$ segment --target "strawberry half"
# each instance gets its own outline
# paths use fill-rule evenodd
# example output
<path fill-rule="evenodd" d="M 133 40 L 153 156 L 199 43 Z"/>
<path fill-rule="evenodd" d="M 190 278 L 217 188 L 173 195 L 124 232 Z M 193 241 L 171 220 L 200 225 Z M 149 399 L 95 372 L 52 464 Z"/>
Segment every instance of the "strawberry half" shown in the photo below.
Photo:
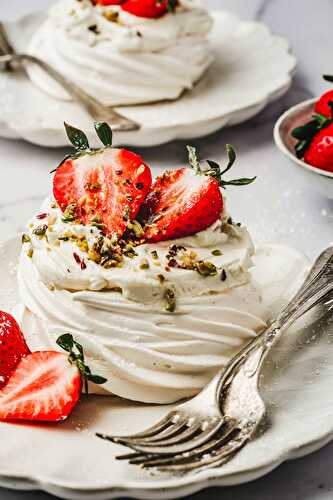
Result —
<path fill-rule="evenodd" d="M 23 357 L 29 354 L 30 352 L 19 326 L 13 317 L 6 312 L 0 311 L 0 389 L 2 389 L 6 384 L 9 378 Z"/>
<path fill-rule="evenodd" d="M 315 112 L 310 121 L 292 130 L 291 134 L 293 138 L 297 140 L 295 147 L 295 153 L 298 158 L 303 158 L 306 163 L 321 169 L 329 171 L 333 171 L 333 91 L 329 91 L 323 95 L 315 105 Z M 325 75 L 324 78 L 329 81 L 333 81 L 333 77 Z"/>
<path fill-rule="evenodd" d="M 140 211 L 139 218 L 145 225 L 145 238 L 151 242 L 155 242 L 174 239 L 195 234 L 207 228 L 221 217 L 223 209 L 223 199 L 220 188 L 229 185 L 243 185 L 251 183 L 255 179 L 239 179 L 232 181 L 222 181 L 222 175 L 231 168 L 236 158 L 235 153 L 231 146 L 227 144 L 227 149 L 229 161 L 227 167 L 221 172 L 219 165 L 211 160 L 207 162 L 209 168 L 202 171 L 195 149 L 189 145 L 188 149 L 191 168 L 182 168 L 174 171 L 168 172 L 157 178 Z"/>
<path fill-rule="evenodd" d="M 73 157 L 68 158 L 57 168 L 54 178 L 53 189 L 54 197 L 65 214 L 69 212 L 72 220 L 78 219 L 82 224 L 97 223 L 105 233 L 117 234 L 120 238 L 125 231 L 129 220 L 135 218 L 143 201 L 150 189 L 152 180 L 149 167 L 145 164 L 140 156 L 124 149 L 111 148 L 111 140 L 106 133 L 103 135 L 101 126 L 106 131 L 108 126 L 104 124 L 95 124 L 100 137 L 104 142 L 105 148 L 95 151 L 90 150 L 86 136 L 79 130 L 66 125 L 67 133 L 77 152 Z"/>
<path fill-rule="evenodd" d="M 152 242 L 175 239 L 201 231 L 213 224 L 221 215 L 223 208 L 223 200 L 218 182 L 211 177 L 198 176 L 189 168 L 183 168 L 174 171 L 168 172 L 157 178 L 142 208 L 141 215 L 147 226 L 145 233 L 145 238 Z"/>
<path fill-rule="evenodd" d="M 80 397 L 82 384 L 81 375 L 77 367 L 69 363 L 67 354 L 46 351 L 33 353 L 22 359 L 7 385 L 0 393 L 0 420 L 22 420 L 57 422 L 66 419 L 72 411 Z"/>
<path fill-rule="evenodd" d="M 304 154 L 304 161 L 309 164 L 316 167 L 326 171 L 333 172 L 333 121 L 332 123 L 318 132 L 314 137 L 311 142 L 309 146 L 306 150 Z"/>
<path fill-rule="evenodd" d="M 47 351 L 34 352 L 22 358 L 6 385 L 0 392 L 0 420 L 19 420 L 53 422 L 65 420 L 70 414 L 80 398 L 83 381 L 86 388 L 89 380 L 97 384 L 102 384 L 106 382 L 104 378 L 96 375 L 92 375 L 90 369 L 85 364 L 82 346 L 76 342 L 70 334 L 65 334 L 57 340 L 58 345 L 67 351 L 70 355 L 59 352 Z"/>
<path fill-rule="evenodd" d="M 122 5 L 122 9 L 127 12 L 131 14 L 139 17 L 148 18 L 158 18 L 164 15 L 169 10 L 174 10 L 176 3 L 174 0 L 126 0 Z"/>

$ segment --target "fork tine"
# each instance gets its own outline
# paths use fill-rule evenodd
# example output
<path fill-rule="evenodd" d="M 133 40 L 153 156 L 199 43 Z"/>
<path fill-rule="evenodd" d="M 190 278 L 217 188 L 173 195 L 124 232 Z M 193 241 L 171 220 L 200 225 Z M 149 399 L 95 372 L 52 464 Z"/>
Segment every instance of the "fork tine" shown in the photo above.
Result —
<path fill-rule="evenodd" d="M 218 451 L 214 451 L 209 454 L 200 455 L 193 460 L 188 462 L 159 467 L 156 468 L 162 472 L 175 473 L 184 473 L 194 471 L 203 470 L 207 468 L 217 467 L 221 466 L 233 458 L 235 455 L 246 443 L 249 440 L 250 436 L 239 431 L 238 436 L 233 438 L 222 446 Z"/>
<path fill-rule="evenodd" d="M 163 455 L 174 455 L 189 451 L 202 445 L 212 438 L 216 434 L 223 424 L 223 420 L 221 420 L 214 428 L 210 428 L 202 432 L 195 437 L 193 437 L 193 431 L 192 434 L 187 434 L 186 440 L 179 439 L 179 442 L 177 439 L 177 444 L 169 445 L 164 443 L 160 445 L 146 445 L 140 445 L 134 442 L 130 442 L 122 443 L 136 451 L 148 454 Z M 181 434 L 177 437 L 181 438 Z"/>
<path fill-rule="evenodd" d="M 169 424 L 173 425 L 172 419 L 174 415 L 170 413 L 164 417 L 164 418 L 154 425 L 147 429 L 139 433 L 133 435 L 125 436 L 119 436 L 107 435 L 98 433 L 97 436 L 101 438 L 118 444 L 127 441 L 138 438 L 143 438 L 155 435 L 165 429 Z"/>
<path fill-rule="evenodd" d="M 177 435 L 173 437 L 174 436 L 170 436 L 169 439 L 165 439 L 157 441 L 152 442 L 152 445 L 157 446 L 170 446 L 179 443 L 184 442 L 188 440 L 194 436 L 200 431 L 201 427 L 200 423 L 198 423 L 191 426 L 187 426 L 187 428 L 181 433 L 177 433 Z"/>
<path fill-rule="evenodd" d="M 169 438 L 176 436 L 175 439 L 178 439 L 178 435 L 182 435 L 181 434 L 182 429 L 187 430 L 188 428 L 187 422 L 184 419 L 180 422 L 169 426 L 157 434 L 150 436 L 146 438 L 129 438 L 129 442 L 141 445 L 153 446 L 162 443 Z"/>
<path fill-rule="evenodd" d="M 214 450 L 220 445 L 236 430 L 237 426 L 236 422 L 229 422 L 223 430 L 223 435 L 219 432 L 211 439 L 203 445 L 188 452 L 186 452 L 175 457 L 174 456 L 170 456 L 163 458 L 160 456 L 150 457 L 147 455 L 143 455 L 135 457 L 133 455 L 131 458 L 131 463 L 140 464 L 145 468 L 149 468 L 158 466 L 163 465 L 170 465 L 187 461 L 195 457 L 204 455 Z"/>

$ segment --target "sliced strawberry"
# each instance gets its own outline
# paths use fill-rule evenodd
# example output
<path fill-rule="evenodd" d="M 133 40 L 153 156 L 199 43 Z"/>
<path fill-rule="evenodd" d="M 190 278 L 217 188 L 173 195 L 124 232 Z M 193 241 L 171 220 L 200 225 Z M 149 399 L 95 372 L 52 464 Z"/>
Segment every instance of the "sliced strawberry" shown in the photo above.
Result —
<path fill-rule="evenodd" d="M 31 354 L 22 359 L 16 369 L 5 388 L 0 391 L 0 420 L 22 420 L 56 422 L 66 419 L 78 401 L 81 393 L 82 380 L 80 371 L 75 364 L 70 364 L 66 354 L 44 351 Z"/>
<path fill-rule="evenodd" d="M 212 176 L 198 175 L 190 168 L 183 168 L 171 172 L 167 172 L 156 179 L 151 191 L 147 197 L 140 213 L 140 217 L 147 225 L 145 235 L 146 239 L 152 242 L 174 239 L 194 234 L 205 229 L 214 223 L 221 215 L 223 208 L 223 200 L 218 182 Z"/>
<path fill-rule="evenodd" d="M 82 223 L 87 224 L 93 222 L 101 224 L 106 233 L 116 233 L 119 237 L 124 233 L 128 220 L 135 218 L 145 197 L 151 188 L 151 173 L 149 167 L 145 164 L 140 156 L 124 149 L 118 149 L 107 147 L 101 151 L 85 154 L 75 159 L 68 159 L 57 169 L 54 179 L 53 194 L 63 212 L 69 205 L 75 207 L 76 216 Z"/>
<path fill-rule="evenodd" d="M 2 389 L 6 384 L 9 378 L 23 357 L 29 354 L 30 352 L 19 326 L 12 316 L 6 312 L 0 311 L 0 389 Z"/>
<path fill-rule="evenodd" d="M 131 14 L 139 17 L 148 18 L 158 18 L 164 15 L 168 10 L 168 0 L 126 0 L 122 5 L 122 9 L 127 12 Z"/>
<path fill-rule="evenodd" d="M 333 122 L 328 126 L 327 126 L 318 132 L 313 138 L 309 146 L 306 150 L 304 154 L 304 161 L 309 164 L 315 167 L 331 172 L 333 172 Z"/>
<path fill-rule="evenodd" d="M 333 90 L 330 90 L 322 95 L 316 103 L 314 108 L 315 112 L 322 115 L 328 117 L 326 118 L 331 118 L 332 116 L 332 107 L 330 107 L 329 103 L 333 103 Z"/>

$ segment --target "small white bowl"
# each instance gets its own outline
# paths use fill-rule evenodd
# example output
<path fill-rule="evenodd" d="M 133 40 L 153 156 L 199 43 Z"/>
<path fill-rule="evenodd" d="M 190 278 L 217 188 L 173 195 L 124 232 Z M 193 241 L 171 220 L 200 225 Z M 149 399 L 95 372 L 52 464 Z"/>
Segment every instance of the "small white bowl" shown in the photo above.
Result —
<path fill-rule="evenodd" d="M 314 105 L 318 98 L 314 98 L 302 102 L 292 107 L 281 116 L 276 123 L 274 129 L 274 139 L 277 146 L 292 162 L 303 168 L 304 174 L 308 176 L 310 182 L 326 197 L 333 200 L 333 172 L 328 172 L 312 166 L 297 158 L 294 151 L 296 140 L 291 136 L 291 132 L 294 128 L 304 124 L 310 120 L 314 110 Z"/>

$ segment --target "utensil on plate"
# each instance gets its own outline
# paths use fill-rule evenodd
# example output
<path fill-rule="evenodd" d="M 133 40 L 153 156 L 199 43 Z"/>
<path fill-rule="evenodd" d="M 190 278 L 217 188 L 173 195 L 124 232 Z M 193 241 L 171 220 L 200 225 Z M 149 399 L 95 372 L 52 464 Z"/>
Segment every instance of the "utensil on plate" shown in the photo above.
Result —
<path fill-rule="evenodd" d="M 192 399 L 178 406 L 154 426 L 140 433 L 130 436 L 112 436 L 97 434 L 102 438 L 133 449 L 134 453 L 118 457 L 147 468 L 154 468 L 164 472 L 185 473 L 221 466 L 234 457 L 257 432 L 266 412 L 265 405 L 259 393 L 258 382 L 263 361 L 284 332 L 294 323 L 317 305 L 332 304 L 333 292 L 333 246 L 326 250 L 319 256 L 298 292 L 269 327 L 242 349 L 210 383 L 202 392 Z"/>
<path fill-rule="evenodd" d="M 3 24 L 0 21 L 0 62 L 3 66 L 4 70 L 10 70 L 25 69 L 25 64 L 34 64 L 38 66 L 65 89 L 75 102 L 85 109 L 90 116 L 96 121 L 106 121 L 111 125 L 114 131 L 132 131 L 141 128 L 137 123 L 124 117 L 115 111 L 112 107 L 103 105 L 76 85 L 70 81 L 46 62 L 34 56 L 27 54 L 17 54 L 11 44 Z"/>

